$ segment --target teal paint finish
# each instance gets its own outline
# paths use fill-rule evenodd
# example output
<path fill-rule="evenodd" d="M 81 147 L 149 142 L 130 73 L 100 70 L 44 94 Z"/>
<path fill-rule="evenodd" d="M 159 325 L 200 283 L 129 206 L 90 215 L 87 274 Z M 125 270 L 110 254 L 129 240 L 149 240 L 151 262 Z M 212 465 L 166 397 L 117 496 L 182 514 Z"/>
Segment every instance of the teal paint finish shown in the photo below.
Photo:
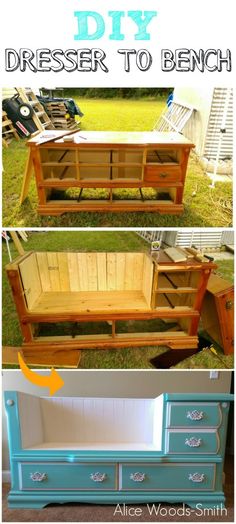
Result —
<path fill-rule="evenodd" d="M 166 452 L 169 453 L 194 454 L 217 454 L 219 450 L 219 437 L 217 431 L 211 432 L 197 432 L 199 431 L 191 432 L 179 432 L 172 430 L 174 431 L 168 431 L 167 438 L 167 447 Z M 194 441 L 190 439 L 196 439 L 195 446 L 191 445 Z"/>
<path fill-rule="evenodd" d="M 214 490 L 215 464 L 190 464 L 186 465 L 176 464 L 170 465 L 165 464 L 156 466 L 144 465 L 142 467 L 131 465 L 122 465 L 122 490 L 137 490 L 141 491 L 146 490 L 176 490 L 193 491 Z M 189 475 L 195 473 L 204 474 L 204 480 L 201 482 L 194 482 L 189 479 Z M 143 482 L 136 482 L 129 477 L 137 472 L 145 475 Z"/>
<path fill-rule="evenodd" d="M 14 508 L 41 508 L 50 503 L 83 502 L 103 504 L 138 503 L 153 503 L 157 502 L 184 503 L 194 507 L 199 503 L 204 507 L 212 507 L 224 503 L 224 494 L 222 490 L 223 464 L 225 448 L 229 402 L 233 400 L 233 395 L 215 394 L 176 394 L 164 394 L 163 425 L 163 442 L 162 449 L 158 451 L 86 450 L 48 449 L 32 450 L 22 449 L 21 434 L 17 392 L 5 392 L 5 401 L 8 420 L 8 434 L 11 466 L 12 488 L 9 495 L 9 507 Z M 182 450 L 178 432 L 170 429 L 172 453 L 165 455 L 165 446 L 168 406 L 170 401 L 173 403 L 177 402 L 179 411 L 173 408 L 172 417 L 177 428 L 182 422 L 181 414 L 187 407 L 182 403 L 187 403 L 190 410 L 197 409 L 205 412 L 207 407 L 207 425 L 200 426 L 201 421 L 190 421 L 190 426 L 179 426 L 186 429 L 181 435 L 205 438 L 206 431 L 199 431 L 208 427 L 217 428 L 220 441 L 220 448 L 214 455 L 215 443 L 213 436 L 217 433 L 209 432 L 205 443 L 207 450 L 204 455 L 203 449 L 194 448 L 194 454 L 189 455 L 186 449 Z M 47 484 L 35 483 L 30 478 L 30 472 L 44 472 L 47 467 Z M 146 471 L 144 483 L 134 483 L 130 478 L 130 473 Z M 203 483 L 194 483 L 187 478 L 190 473 L 203 473 L 205 477 Z M 89 474 L 98 472 L 107 474 L 102 483 L 92 481 Z M 120 469 L 119 483 L 123 485 L 121 491 L 117 486 Z M 9 400 L 14 400 L 9 405 Z"/>
<path fill-rule="evenodd" d="M 41 463 L 23 464 L 25 463 L 19 465 L 20 470 L 21 484 L 23 490 L 31 489 L 38 490 L 50 490 L 63 489 L 67 486 L 67 489 L 90 490 L 114 490 L 117 488 L 116 483 L 116 465 L 111 465 L 98 463 L 84 464 L 55 464 Z M 31 479 L 31 475 L 37 472 L 45 476 L 45 480 L 39 481 L 35 481 Z M 96 481 L 92 480 L 91 476 L 97 473 L 104 474 L 105 476 L 103 481 Z"/>
<path fill-rule="evenodd" d="M 69 492 L 63 491 L 59 493 L 53 492 L 37 492 L 37 495 L 29 492 L 11 493 L 9 499 L 9 508 L 17 508 L 40 509 L 53 502 L 60 504 L 75 502 L 102 504 L 118 504 L 127 503 L 139 504 L 144 503 L 167 502 L 171 504 L 180 503 L 184 503 L 193 508 L 196 508 L 198 504 L 202 508 L 224 507 L 225 498 L 222 491 L 207 493 L 202 492 L 194 493 L 184 493 L 180 491 L 172 492 L 169 490 L 161 493 L 155 492 L 106 492 L 94 493 L 96 492 Z"/>
<path fill-rule="evenodd" d="M 167 427 L 187 427 L 191 426 L 192 428 L 197 427 L 217 427 L 221 424 L 222 420 L 222 415 L 221 408 L 219 403 L 187 403 L 171 402 L 169 405 L 169 415 L 167 421 Z M 202 413 L 202 418 L 198 420 L 191 419 L 190 415 L 195 411 Z"/>

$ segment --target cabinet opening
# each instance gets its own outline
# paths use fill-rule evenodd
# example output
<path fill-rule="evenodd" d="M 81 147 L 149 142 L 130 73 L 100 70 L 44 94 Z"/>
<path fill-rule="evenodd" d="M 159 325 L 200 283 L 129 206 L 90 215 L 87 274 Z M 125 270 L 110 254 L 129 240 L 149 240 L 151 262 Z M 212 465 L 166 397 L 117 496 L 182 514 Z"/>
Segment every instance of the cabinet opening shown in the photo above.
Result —
<path fill-rule="evenodd" d="M 180 151 L 175 149 L 160 149 L 156 148 L 158 149 L 151 149 L 147 151 L 146 163 L 151 164 L 156 164 L 160 165 L 165 164 L 179 164 L 180 162 Z"/>

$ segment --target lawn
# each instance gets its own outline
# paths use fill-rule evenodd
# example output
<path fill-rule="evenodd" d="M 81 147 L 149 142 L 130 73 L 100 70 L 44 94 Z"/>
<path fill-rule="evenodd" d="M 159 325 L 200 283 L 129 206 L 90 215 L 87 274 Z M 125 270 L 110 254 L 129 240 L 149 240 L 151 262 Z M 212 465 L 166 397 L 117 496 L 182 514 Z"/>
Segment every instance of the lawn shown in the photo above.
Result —
<path fill-rule="evenodd" d="M 185 190 L 184 201 L 185 210 L 182 216 L 160 215 L 156 213 L 133 212 L 129 213 L 68 213 L 58 217 L 40 217 L 37 213 L 37 195 L 34 179 L 31 183 L 28 197 L 21 207 L 19 203 L 19 198 L 27 155 L 25 140 L 18 141 L 13 140 L 8 148 L 3 148 L 3 227 L 10 227 L 158 227 L 229 227 L 232 223 L 232 188 L 230 183 L 217 182 L 214 189 L 210 189 L 210 181 L 205 175 L 195 155 L 191 155 L 188 168 Z M 165 106 L 163 99 L 103 99 L 78 99 L 74 97 L 84 113 L 81 123 L 82 130 L 110 130 L 143 131 L 152 130 Z M 102 197 L 104 190 L 97 190 Z"/>
<path fill-rule="evenodd" d="M 64 231 L 62 232 L 52 231 L 47 233 L 43 232 L 31 234 L 27 244 L 23 244 L 26 250 L 44 250 L 55 251 L 59 250 L 102 251 L 144 251 L 149 250 L 149 245 L 134 232 L 84 232 Z M 115 369 L 119 368 L 128 369 L 140 369 L 151 368 L 150 359 L 160 354 L 167 349 L 164 347 L 143 347 L 137 348 L 112 349 L 107 351 L 97 350 L 83 350 L 79 368 L 86 369 L 97 369 L 102 368 Z M 18 319 L 13 301 L 11 292 L 4 268 L 9 261 L 5 243 L 3 243 L 2 255 L 3 265 L 3 282 L 2 287 L 3 291 L 2 314 L 2 337 L 3 345 L 18 346 L 22 345 L 22 339 Z M 232 356 L 224 356 L 222 351 L 218 350 L 220 359 L 207 350 L 191 357 L 191 367 L 188 359 L 179 366 L 187 368 L 192 367 L 206 368 L 229 367 L 233 367 Z M 226 278 L 233 282 L 233 260 L 221 260 L 219 263 L 219 273 Z M 56 334 L 55 327 L 51 324 L 50 329 L 50 335 Z M 17 254 L 14 247 L 11 243 L 11 250 L 14 258 Z M 139 324 L 140 330 L 145 329 L 140 320 Z M 150 326 L 150 330 L 155 328 L 154 324 Z M 92 323 L 88 329 L 93 329 Z M 120 328 L 125 330 L 125 325 Z M 70 329 L 67 325 L 66 329 Z"/>

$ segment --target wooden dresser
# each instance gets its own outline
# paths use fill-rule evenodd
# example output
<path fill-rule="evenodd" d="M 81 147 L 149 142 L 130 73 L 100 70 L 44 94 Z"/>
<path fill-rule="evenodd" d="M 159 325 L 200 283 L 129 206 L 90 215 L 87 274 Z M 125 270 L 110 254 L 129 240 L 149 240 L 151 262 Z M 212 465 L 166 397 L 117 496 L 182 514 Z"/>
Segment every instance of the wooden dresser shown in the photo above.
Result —
<path fill-rule="evenodd" d="M 183 212 L 183 194 L 189 153 L 194 145 L 179 133 L 151 132 L 77 132 L 69 142 L 67 137 L 60 137 L 62 133 L 58 131 L 47 132 L 55 137 L 49 141 L 45 137 L 45 132 L 27 141 L 30 150 L 25 175 L 25 183 L 22 190 L 21 203 L 26 198 L 31 171 L 34 170 L 39 200 L 38 212 L 43 215 L 59 215 L 67 211 L 71 212 L 84 211 L 112 211 L 116 212 L 135 211 L 156 211 L 160 213 L 179 214 Z"/>
<path fill-rule="evenodd" d="M 11 488 L 8 499 L 10 508 L 41 508 L 51 503 L 75 502 L 104 504 L 157 502 L 184 503 L 193 508 L 223 507 L 225 500 L 223 489 L 223 474 L 229 404 L 233 397 L 229 394 L 163 394 L 155 399 L 85 398 L 41 398 L 14 391 L 5 392 L 5 402 L 8 419 L 8 428 L 11 471 Z"/>
<path fill-rule="evenodd" d="M 25 347 L 45 350 L 54 348 L 59 349 L 85 349 L 157 345 L 165 345 L 173 349 L 190 348 L 197 348 L 198 344 L 197 334 L 203 298 L 211 271 L 216 268 L 215 264 L 206 259 L 202 261 L 196 260 L 193 256 L 184 262 L 173 262 L 162 250 L 157 259 L 146 253 L 131 252 L 127 253 L 115 252 L 108 253 L 50 252 L 29 252 L 11 263 L 6 267 L 20 323 Z M 55 325 L 54 336 L 48 336 L 44 326 Z M 103 322 L 104 331 L 98 330 L 97 322 Z M 66 333 L 61 333 L 64 323 L 68 323 Z M 124 328 L 124 323 L 129 321 L 133 324 Z M 94 327 L 91 334 L 91 321 Z M 139 329 L 141 320 L 143 329 Z"/>

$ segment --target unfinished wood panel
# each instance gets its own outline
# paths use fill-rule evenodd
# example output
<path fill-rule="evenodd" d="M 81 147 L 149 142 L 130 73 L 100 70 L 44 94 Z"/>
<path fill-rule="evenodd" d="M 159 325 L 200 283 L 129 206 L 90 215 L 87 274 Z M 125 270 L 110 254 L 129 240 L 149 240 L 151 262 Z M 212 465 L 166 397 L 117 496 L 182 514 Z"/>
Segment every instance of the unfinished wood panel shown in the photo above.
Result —
<path fill-rule="evenodd" d="M 75 253 L 68 253 L 67 255 L 68 265 L 70 288 L 71 291 L 79 291 L 80 289 L 80 282 L 78 269 L 78 265 L 77 254 Z"/>
<path fill-rule="evenodd" d="M 150 305 L 151 301 L 152 289 L 153 275 L 154 269 L 154 265 L 151 259 L 150 259 L 146 254 L 144 258 L 143 273 L 143 279 L 142 290 L 145 298 L 148 304 Z"/>
<path fill-rule="evenodd" d="M 110 313 L 122 311 L 148 311 L 149 307 L 141 291 L 133 291 L 128 290 L 124 291 L 103 291 L 101 294 L 96 291 L 78 292 L 66 292 L 62 293 L 58 292 L 42 293 L 38 300 L 34 305 L 33 311 L 37 313 L 45 313 L 49 314 L 64 313 L 73 313 L 78 314 L 78 312 L 95 313 Z"/>
<path fill-rule="evenodd" d="M 20 273 L 25 294 L 25 297 L 28 308 L 31 309 L 36 301 L 42 293 L 42 289 L 37 262 L 36 255 L 33 253 L 19 264 Z"/>
<path fill-rule="evenodd" d="M 48 252 L 47 255 L 49 274 L 51 286 L 51 291 L 60 291 L 59 269 L 57 253 L 54 253 Z"/>
<path fill-rule="evenodd" d="M 107 289 L 107 264 L 106 253 L 97 253 L 97 267 L 98 279 L 98 283 L 97 287 L 99 291 L 103 291 Z"/>
<path fill-rule="evenodd" d="M 133 289 L 142 289 L 143 276 L 143 272 L 144 254 L 142 253 L 135 253 L 134 264 L 133 283 Z"/>
<path fill-rule="evenodd" d="M 79 288 L 81 291 L 85 291 L 89 289 L 88 274 L 87 261 L 86 257 L 86 253 L 77 253 L 76 257 L 77 257 L 78 272 L 79 278 Z"/>
<path fill-rule="evenodd" d="M 116 256 L 116 265 L 117 269 L 116 274 L 116 282 L 117 290 L 124 290 L 125 270 L 126 253 L 117 253 Z"/>
<path fill-rule="evenodd" d="M 116 253 L 107 253 L 107 290 L 115 290 L 117 289 L 116 284 L 116 274 L 117 270 L 116 257 Z"/>
<path fill-rule="evenodd" d="M 87 253 L 87 258 L 88 278 L 88 286 L 89 284 L 88 290 L 91 291 L 97 291 L 98 287 L 98 283 L 97 266 L 97 254 L 95 253 Z"/>
<path fill-rule="evenodd" d="M 40 252 L 42 253 L 36 253 L 37 262 L 38 266 L 41 283 L 43 293 L 44 292 L 50 292 L 51 290 L 51 285 L 49 271 L 48 266 L 47 253 L 46 253 Z"/>
<path fill-rule="evenodd" d="M 127 253 L 126 255 L 125 274 L 124 285 L 124 289 L 129 290 L 133 289 L 133 284 L 134 268 L 135 254 L 133 253 Z"/>
<path fill-rule="evenodd" d="M 70 280 L 69 275 L 68 262 L 67 253 L 60 252 L 59 254 L 58 252 L 58 261 L 59 273 L 60 285 L 60 289 L 62 292 L 65 291 L 70 291 Z"/>

